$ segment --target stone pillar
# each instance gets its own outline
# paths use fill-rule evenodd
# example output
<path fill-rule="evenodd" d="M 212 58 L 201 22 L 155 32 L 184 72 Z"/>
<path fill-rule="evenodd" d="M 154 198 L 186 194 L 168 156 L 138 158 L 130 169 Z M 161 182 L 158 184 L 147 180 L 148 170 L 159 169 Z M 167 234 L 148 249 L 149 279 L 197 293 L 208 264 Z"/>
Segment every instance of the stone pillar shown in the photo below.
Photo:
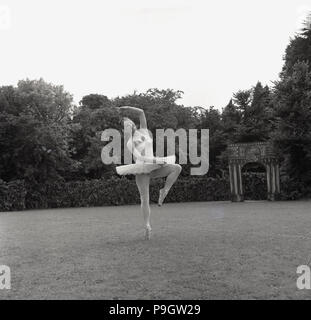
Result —
<path fill-rule="evenodd" d="M 276 174 L 275 166 L 272 162 L 271 167 L 271 193 L 270 200 L 273 201 L 275 200 L 276 184 L 275 174 Z"/>
<path fill-rule="evenodd" d="M 267 199 L 270 200 L 271 200 L 271 194 L 272 190 L 271 183 L 271 164 L 269 163 L 266 164 L 266 168 L 267 184 Z"/>
<path fill-rule="evenodd" d="M 278 162 L 276 165 L 276 193 L 279 194 L 280 192 L 280 170 Z"/>
<path fill-rule="evenodd" d="M 230 163 L 229 166 L 230 180 L 231 196 L 231 200 L 234 202 L 239 202 L 244 201 L 243 193 L 242 178 L 241 169 L 241 165 L 237 163 Z"/>
<path fill-rule="evenodd" d="M 267 169 L 267 189 L 268 196 L 267 194 L 267 199 L 273 201 L 276 199 L 276 194 L 277 196 L 280 192 L 280 180 L 279 167 L 278 163 L 274 163 L 273 161 L 269 163 L 268 163 L 266 167 Z"/>
<path fill-rule="evenodd" d="M 243 183 L 242 178 L 242 169 L 241 164 L 237 164 L 238 178 L 238 192 L 240 199 L 239 201 L 244 201 Z"/>
<path fill-rule="evenodd" d="M 229 163 L 229 174 L 230 188 L 231 196 L 234 192 L 233 179 L 233 172 L 231 163 Z"/>

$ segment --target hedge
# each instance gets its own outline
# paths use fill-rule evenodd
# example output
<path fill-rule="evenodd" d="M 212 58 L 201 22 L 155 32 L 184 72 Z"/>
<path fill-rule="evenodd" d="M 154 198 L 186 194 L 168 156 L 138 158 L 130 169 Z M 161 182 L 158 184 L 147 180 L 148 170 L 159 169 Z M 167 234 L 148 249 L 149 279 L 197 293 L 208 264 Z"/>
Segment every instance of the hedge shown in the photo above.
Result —
<path fill-rule="evenodd" d="M 46 184 L 38 189 L 30 188 L 25 199 L 27 209 L 44 208 L 88 207 L 95 206 L 116 205 L 135 204 L 140 203 L 140 199 L 135 180 L 122 177 L 123 178 L 114 178 L 107 180 L 94 180 Z M 228 193 L 229 187 L 227 180 L 217 179 L 195 178 L 197 179 L 179 179 L 171 190 L 166 199 L 167 202 L 199 201 L 220 200 L 225 200 L 230 198 Z M 157 202 L 160 188 L 164 185 L 162 179 L 152 180 L 150 187 L 150 201 Z"/>
<path fill-rule="evenodd" d="M 26 190 L 25 186 L 24 181 L 18 180 L 12 181 L 7 183 L 4 181 L 0 179 L 0 211 L 22 210 L 26 208 L 25 203 L 25 199 L 27 191 Z"/>
<path fill-rule="evenodd" d="M 23 181 L 13 181 L 7 183 L 0 179 L 0 211 L 7 211 L 29 209 L 63 208 L 70 207 L 83 207 L 113 205 L 138 204 L 140 199 L 135 180 L 123 177 L 121 178 L 112 178 L 108 180 L 95 180 L 49 183 L 42 185 L 28 185 L 27 187 Z M 221 200 L 225 200 L 229 199 L 229 184 L 226 179 L 200 178 L 191 178 L 185 179 L 178 179 L 176 183 L 171 190 L 166 199 L 167 202 L 200 201 Z M 159 190 L 163 185 L 163 179 L 151 180 L 150 191 L 150 198 L 151 202 L 157 202 Z"/>
<path fill-rule="evenodd" d="M 0 211 L 7 211 L 29 209 L 64 208 L 71 207 L 84 207 L 114 205 L 137 204 L 140 202 L 138 191 L 134 179 L 114 177 L 107 180 L 93 180 L 50 183 L 43 185 L 25 185 L 24 181 L 19 180 L 15 181 L 7 182 L 0 180 Z M 204 176 L 200 177 L 179 178 L 166 198 L 166 202 L 210 201 L 226 200 L 230 200 L 230 187 L 228 178 L 213 178 Z M 245 199 L 252 199 L 257 200 L 266 199 L 267 194 L 266 179 L 264 174 L 256 173 L 243 174 L 243 180 Z M 282 180 L 282 189 L 281 199 L 288 200 L 300 198 L 302 190 L 297 190 L 295 183 L 292 183 L 286 178 Z M 150 191 L 150 198 L 151 202 L 157 202 L 159 190 L 163 185 L 163 179 L 151 180 Z"/>

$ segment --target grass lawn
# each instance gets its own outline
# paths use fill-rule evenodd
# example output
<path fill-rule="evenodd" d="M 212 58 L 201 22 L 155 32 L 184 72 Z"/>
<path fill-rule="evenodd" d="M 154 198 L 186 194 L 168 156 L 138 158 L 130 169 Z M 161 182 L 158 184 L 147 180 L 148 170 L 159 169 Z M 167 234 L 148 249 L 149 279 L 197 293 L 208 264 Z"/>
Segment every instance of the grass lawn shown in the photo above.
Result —
<path fill-rule="evenodd" d="M 311 201 L 283 202 L 248 202 L 243 203 L 218 202 L 172 203 L 166 204 L 161 208 L 152 205 L 152 217 L 153 233 L 151 241 L 145 241 L 141 215 L 139 206 L 132 206 L 58 209 L 0 213 L 0 264 L 8 265 L 11 269 L 11 290 L 0 290 L 0 299 L 267 299 L 311 299 L 311 290 L 297 290 L 296 285 L 296 270 L 298 265 L 311 264 Z"/>

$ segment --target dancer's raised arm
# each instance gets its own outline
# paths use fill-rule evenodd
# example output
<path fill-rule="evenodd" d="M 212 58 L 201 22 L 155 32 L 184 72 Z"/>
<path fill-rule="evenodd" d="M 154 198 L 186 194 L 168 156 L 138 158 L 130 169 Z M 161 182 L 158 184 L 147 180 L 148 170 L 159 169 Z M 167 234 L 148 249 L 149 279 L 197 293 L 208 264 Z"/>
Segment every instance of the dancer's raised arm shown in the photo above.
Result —
<path fill-rule="evenodd" d="M 145 115 L 144 110 L 143 110 L 139 108 L 128 106 L 123 106 L 119 108 L 123 110 L 131 110 L 135 112 L 135 113 L 139 115 L 140 124 L 140 128 L 143 129 L 147 129 L 147 123 Z"/>

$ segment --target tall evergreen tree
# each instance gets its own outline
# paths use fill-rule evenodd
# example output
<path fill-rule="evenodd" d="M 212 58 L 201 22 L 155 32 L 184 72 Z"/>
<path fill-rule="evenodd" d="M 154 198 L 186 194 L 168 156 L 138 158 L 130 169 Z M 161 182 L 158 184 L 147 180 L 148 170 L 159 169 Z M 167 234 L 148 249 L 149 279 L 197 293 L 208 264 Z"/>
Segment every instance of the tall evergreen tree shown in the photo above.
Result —
<path fill-rule="evenodd" d="M 228 143 L 229 142 L 235 142 L 237 141 L 236 134 L 237 127 L 238 127 L 241 121 L 242 117 L 242 112 L 238 110 L 238 109 L 233 102 L 232 98 L 228 104 L 222 111 L 222 116 L 221 114 L 223 128 L 224 136 Z"/>
<path fill-rule="evenodd" d="M 302 29 L 290 42 L 286 49 L 284 60 L 286 61 L 283 67 L 283 73 L 290 74 L 293 72 L 293 68 L 296 63 L 300 61 L 309 62 L 309 69 L 311 65 L 311 13 L 309 13 Z"/>
<path fill-rule="evenodd" d="M 305 62 L 298 62 L 293 67 L 293 72 L 290 74 L 283 73 L 279 82 L 276 83 L 275 90 L 275 114 L 277 127 L 274 136 L 274 140 L 284 158 L 284 166 L 292 179 L 299 183 L 300 188 L 311 184 L 311 77 L 310 66 Z"/>
<path fill-rule="evenodd" d="M 270 91 L 267 86 L 263 87 L 259 81 L 251 91 L 247 91 L 250 95 L 248 102 L 243 109 L 242 114 L 242 119 L 237 129 L 237 138 L 239 142 L 251 142 L 264 141 L 268 140 L 270 135 L 271 125 L 270 121 L 271 115 L 271 100 Z"/>
<path fill-rule="evenodd" d="M 242 112 L 242 117 L 243 117 L 249 108 L 251 101 L 251 90 L 240 90 L 234 94 L 233 97 L 233 101 L 235 105 L 236 105 L 238 110 Z"/>

